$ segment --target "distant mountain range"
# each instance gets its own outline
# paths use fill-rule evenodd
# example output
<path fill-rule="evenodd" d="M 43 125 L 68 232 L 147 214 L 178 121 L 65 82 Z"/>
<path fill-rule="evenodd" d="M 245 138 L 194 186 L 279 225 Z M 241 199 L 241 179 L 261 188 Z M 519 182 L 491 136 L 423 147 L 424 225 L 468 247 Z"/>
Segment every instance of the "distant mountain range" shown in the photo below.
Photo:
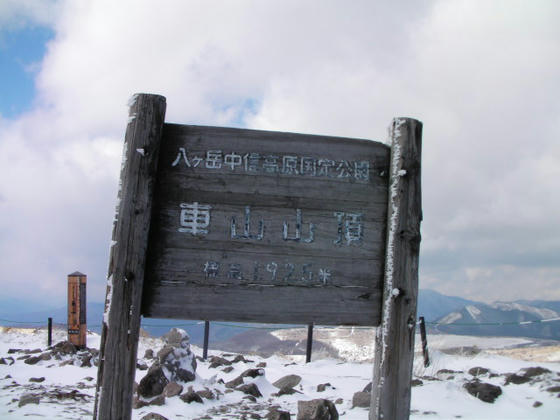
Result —
<path fill-rule="evenodd" d="M 560 301 L 520 300 L 513 302 L 498 302 L 487 304 L 452 296 L 447 296 L 433 290 L 423 289 L 419 291 L 418 316 L 423 316 L 428 323 L 428 332 L 437 333 L 492 336 L 516 336 L 560 340 L 560 321 L 540 322 L 542 320 L 560 318 Z M 46 325 L 48 317 L 52 317 L 55 324 L 66 324 L 67 308 L 37 310 L 38 306 L 26 304 L 24 301 L 0 300 L 0 319 L 16 321 L 19 323 L 11 323 L 0 320 L 0 325 L 8 325 L 37 326 Z M 194 344 L 202 345 L 204 333 L 204 322 L 161 319 L 143 319 L 142 328 L 152 335 L 158 336 L 163 334 L 173 327 L 179 327 L 187 330 Z M 252 324 L 211 322 L 210 335 L 210 342 L 226 341 L 247 330 Z M 103 313 L 103 303 L 89 302 L 87 309 L 88 328 L 96 332 L 100 332 Z M 25 311 L 32 306 L 34 311 Z"/>

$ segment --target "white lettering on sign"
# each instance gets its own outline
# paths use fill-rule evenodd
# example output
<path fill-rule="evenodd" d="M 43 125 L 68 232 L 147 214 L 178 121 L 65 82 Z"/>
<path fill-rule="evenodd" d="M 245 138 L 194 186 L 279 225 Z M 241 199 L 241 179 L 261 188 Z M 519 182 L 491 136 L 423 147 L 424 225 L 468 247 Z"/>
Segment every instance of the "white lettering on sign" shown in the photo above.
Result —
<path fill-rule="evenodd" d="M 337 227 L 338 236 L 334 243 L 340 245 L 343 241 L 343 236 L 346 240 L 346 244 L 349 245 L 352 243 L 361 243 L 363 236 L 362 213 L 355 213 L 335 212 L 334 214 L 337 219 L 338 226 Z"/>
<path fill-rule="evenodd" d="M 241 154 L 234 151 L 226 153 L 221 150 L 209 150 L 197 154 L 190 153 L 183 147 L 179 147 L 177 155 L 171 163 L 171 167 L 183 167 L 182 162 L 186 168 L 194 169 L 200 166 L 213 170 L 226 170 L 233 172 L 276 174 L 287 176 L 318 177 L 344 179 L 365 183 L 369 182 L 372 165 L 367 161 L 334 160 L 323 158 L 316 158 L 308 156 L 260 154 L 255 152 Z M 203 161 L 205 165 L 200 165 Z"/>
<path fill-rule="evenodd" d="M 235 215 L 231 217 L 231 221 L 230 230 L 232 239 L 251 239 L 262 240 L 264 236 L 264 222 L 262 219 L 259 221 L 257 234 L 251 234 L 250 229 L 251 215 L 250 206 L 245 206 L 245 215 L 243 229 L 243 233 L 238 235 L 237 231 L 237 227 Z"/>
<path fill-rule="evenodd" d="M 210 223 L 210 212 L 211 206 L 207 205 L 201 205 L 197 202 L 192 203 L 181 203 L 180 206 L 181 210 L 180 215 L 180 226 L 177 231 L 184 233 L 190 233 L 194 236 L 203 236 L 207 234 Z"/>
<path fill-rule="evenodd" d="M 290 237 L 288 234 L 288 222 L 284 221 L 283 224 L 283 239 L 286 241 L 294 241 L 299 242 L 310 243 L 314 241 L 315 224 L 309 222 L 309 233 L 307 238 L 301 238 L 302 230 L 302 218 L 301 209 L 296 209 L 295 235 Z"/>

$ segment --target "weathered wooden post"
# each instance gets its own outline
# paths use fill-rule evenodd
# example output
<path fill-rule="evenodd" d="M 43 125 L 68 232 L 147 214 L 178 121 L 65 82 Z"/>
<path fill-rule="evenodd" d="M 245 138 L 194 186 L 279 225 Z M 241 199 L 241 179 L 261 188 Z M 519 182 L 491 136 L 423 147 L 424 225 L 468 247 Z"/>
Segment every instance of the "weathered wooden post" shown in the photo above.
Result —
<path fill-rule="evenodd" d="M 87 326 L 86 312 L 87 304 L 86 292 L 87 282 L 87 276 L 77 271 L 68 275 L 68 315 L 67 322 L 68 340 L 78 348 L 86 348 Z"/>
<path fill-rule="evenodd" d="M 50 347 L 52 344 L 52 317 L 48 317 L 48 337 L 48 346 Z"/>
<path fill-rule="evenodd" d="M 425 320 L 423 316 L 419 318 L 420 332 L 422 345 L 422 349 L 424 361 L 424 367 L 428 367 L 430 364 L 427 339 L 426 333 Z"/>
<path fill-rule="evenodd" d="M 140 312 L 152 203 L 158 160 L 159 149 L 166 105 L 165 98 L 158 95 L 138 94 L 133 97 L 129 111 L 129 121 L 126 132 L 121 173 L 121 186 L 118 196 L 118 206 L 113 232 L 113 244 L 111 250 L 108 274 L 107 294 L 102 332 L 94 419 L 131 419 L 132 391 L 135 373 L 140 323 Z"/>
<path fill-rule="evenodd" d="M 384 277 L 381 325 L 377 328 L 372 393 L 372 401 L 369 419 L 408 419 L 410 410 L 411 380 L 414 352 L 414 338 L 416 318 L 418 286 L 418 270 L 420 237 L 420 223 L 422 218 L 421 201 L 421 150 L 422 122 L 409 118 L 398 118 L 393 120 L 391 128 L 391 150 L 385 270 Z"/>
<path fill-rule="evenodd" d="M 308 327 L 307 335 L 306 356 L 306 363 L 309 363 L 311 360 L 312 349 L 313 335 L 313 324 L 309 324 Z"/>
<path fill-rule="evenodd" d="M 209 331 L 209 321 L 205 321 L 204 337 L 203 350 L 203 359 L 206 360 L 207 358 L 208 353 Z"/>

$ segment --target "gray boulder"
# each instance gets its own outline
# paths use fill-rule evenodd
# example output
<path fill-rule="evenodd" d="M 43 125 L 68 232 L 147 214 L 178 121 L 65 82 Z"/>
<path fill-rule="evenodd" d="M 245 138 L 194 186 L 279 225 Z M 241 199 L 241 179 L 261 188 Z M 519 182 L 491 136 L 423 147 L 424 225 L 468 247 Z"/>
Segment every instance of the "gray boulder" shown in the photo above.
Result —
<path fill-rule="evenodd" d="M 370 407 L 371 401 L 371 393 L 361 391 L 363 392 L 358 392 L 354 393 L 352 400 L 352 408 L 357 407 Z"/>
<path fill-rule="evenodd" d="M 492 403 L 503 393 L 500 387 L 495 385 L 474 380 L 475 381 L 468 382 L 464 384 L 464 388 L 472 395 L 484 402 Z"/>
<path fill-rule="evenodd" d="M 338 420 L 339 416 L 336 407 L 331 401 L 324 399 L 315 399 L 310 401 L 298 401 L 298 407 L 297 420 Z"/>
<path fill-rule="evenodd" d="M 149 369 L 147 374 L 143 377 L 138 386 L 137 391 L 139 395 L 146 398 L 150 398 L 159 395 L 163 392 L 165 387 L 169 382 L 163 371 L 162 367 L 156 364 Z"/>
<path fill-rule="evenodd" d="M 279 379 L 273 383 L 274 387 L 282 389 L 283 388 L 293 388 L 299 384 L 301 382 L 302 378 L 298 375 L 293 374 L 291 375 L 287 375 Z"/>

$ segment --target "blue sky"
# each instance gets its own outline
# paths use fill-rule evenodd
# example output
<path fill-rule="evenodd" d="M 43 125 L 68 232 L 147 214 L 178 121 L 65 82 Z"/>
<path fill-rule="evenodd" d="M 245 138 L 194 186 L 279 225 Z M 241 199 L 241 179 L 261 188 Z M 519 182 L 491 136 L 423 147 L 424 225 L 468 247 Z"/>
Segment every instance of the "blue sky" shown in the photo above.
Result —
<path fill-rule="evenodd" d="M 560 170 L 560 7 L 556 1 L 502 1 L 350 2 L 323 1 L 320 8 L 313 2 L 289 1 L 188 2 L 173 0 L 155 10 L 151 1 L 137 0 L 81 2 L 65 0 L 4 0 L 0 5 L 0 166 L 4 175 L 0 180 L 0 283 L 5 297 L 25 296 L 31 300 L 64 303 L 66 274 L 78 270 L 89 275 L 88 292 L 92 300 L 103 301 L 108 255 L 128 100 L 136 92 L 158 93 L 167 97 L 167 121 L 189 124 L 218 125 L 386 140 L 388 123 L 396 116 L 411 116 L 424 122 L 423 171 L 423 219 L 419 285 L 448 294 L 486 301 L 531 298 L 560 299 L 560 194 L 556 194 Z"/>
<path fill-rule="evenodd" d="M 53 38 L 54 34 L 53 30 L 47 27 L 34 26 L 25 29 L 5 30 L 0 32 L 0 92 L 0 114 L 5 118 L 13 118 L 25 111 L 30 111 L 35 94 L 35 76 L 41 61 L 46 51 L 48 41 Z"/>

